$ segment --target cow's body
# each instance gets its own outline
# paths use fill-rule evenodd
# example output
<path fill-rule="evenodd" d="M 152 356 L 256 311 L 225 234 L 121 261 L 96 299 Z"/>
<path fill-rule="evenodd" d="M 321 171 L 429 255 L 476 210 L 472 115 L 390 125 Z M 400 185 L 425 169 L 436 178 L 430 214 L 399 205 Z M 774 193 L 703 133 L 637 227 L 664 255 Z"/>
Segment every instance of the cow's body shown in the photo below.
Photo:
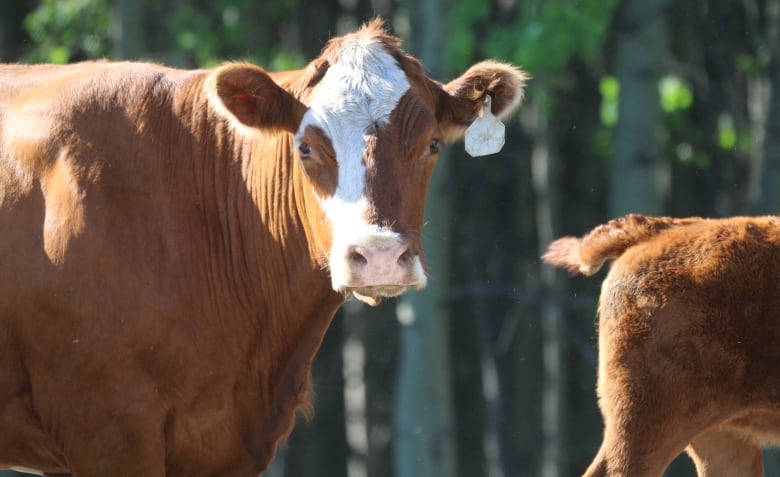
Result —
<path fill-rule="evenodd" d="M 66 66 L 0 66 L 0 465 L 82 476 L 254 476 L 268 465 L 278 441 L 290 431 L 296 409 L 308 405 L 309 366 L 335 311 L 350 293 L 369 303 L 426 285 L 419 242 L 424 192 L 436 158 L 435 141 L 457 135 L 477 116 L 479 99 L 460 97 L 480 85 L 501 101 L 494 111 L 506 114 L 518 104 L 524 75 L 513 68 L 488 61 L 446 87 L 425 78 L 418 62 L 399 51 L 397 42 L 374 23 L 349 36 L 335 40 L 304 70 L 269 75 L 252 65 L 232 64 L 210 71 L 183 71 L 150 64 L 97 62 Z"/>
<path fill-rule="evenodd" d="M 617 257 L 604 282 L 599 305 L 599 400 L 605 423 L 603 446 L 585 475 L 592 477 L 607 476 L 658 477 L 678 453 L 687 450 L 702 477 L 728 476 L 763 477 L 761 445 L 780 445 L 780 238 L 780 217 L 738 217 L 720 220 L 655 218 L 631 215 L 599 227 L 580 239 L 566 237 L 552 244 L 545 258 L 547 262 L 589 275 L 596 272 L 607 258 Z"/>

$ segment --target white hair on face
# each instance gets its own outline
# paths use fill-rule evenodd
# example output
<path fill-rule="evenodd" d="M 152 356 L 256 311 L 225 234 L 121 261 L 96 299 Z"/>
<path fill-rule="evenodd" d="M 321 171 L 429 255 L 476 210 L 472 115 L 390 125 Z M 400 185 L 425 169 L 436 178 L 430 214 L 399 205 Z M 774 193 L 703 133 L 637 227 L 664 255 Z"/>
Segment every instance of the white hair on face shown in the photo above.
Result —
<path fill-rule="evenodd" d="M 296 141 L 299 146 L 302 133 L 309 125 L 319 127 L 330 139 L 334 149 L 338 170 L 337 188 L 332 196 L 319 196 L 320 203 L 331 225 L 333 233 L 329 261 L 333 289 L 340 290 L 351 282 L 351 272 L 347 257 L 349 247 L 378 240 L 394 243 L 400 239 L 399 234 L 369 223 L 366 219 L 370 199 L 365 195 L 366 167 L 363 160 L 367 134 L 377 127 L 388 123 L 391 114 L 404 94 L 411 88 L 405 73 L 379 39 L 365 36 L 355 35 L 344 38 L 337 60 L 331 65 L 313 92 L 312 100 L 300 126 Z"/>
<path fill-rule="evenodd" d="M 332 228 L 332 241 L 329 253 L 329 268 L 333 290 L 342 292 L 352 289 L 356 297 L 371 304 L 378 304 L 376 296 L 398 294 L 407 286 L 418 288 L 424 287 L 427 281 L 420 256 L 415 254 L 408 268 L 401 259 L 408 251 L 403 236 L 391 229 L 367 221 L 371 198 L 366 195 L 366 166 L 364 159 L 367 137 L 378 127 L 386 125 L 402 97 L 411 89 L 404 71 L 379 39 L 360 35 L 345 37 L 340 46 L 339 54 L 314 90 L 309 108 L 302 121 L 296 141 L 299 146 L 304 132 L 310 126 L 317 127 L 329 137 L 334 149 L 338 170 L 338 181 L 335 192 L 329 196 L 318 195 L 319 202 Z M 356 259 L 364 253 L 374 258 L 362 262 Z"/>
<path fill-rule="evenodd" d="M 380 40 L 371 37 L 355 36 L 345 38 L 337 61 L 331 65 L 313 93 L 311 104 L 301 123 L 296 142 L 300 142 L 300 133 L 310 125 L 319 127 L 331 138 L 338 165 L 338 185 L 334 196 L 322 200 L 326 213 L 332 220 L 334 215 L 343 215 L 342 207 L 347 204 L 356 204 L 363 197 L 365 186 L 365 167 L 363 160 L 366 133 L 374 128 L 376 124 L 385 125 L 402 96 L 409 90 L 410 86 L 404 72 Z"/>

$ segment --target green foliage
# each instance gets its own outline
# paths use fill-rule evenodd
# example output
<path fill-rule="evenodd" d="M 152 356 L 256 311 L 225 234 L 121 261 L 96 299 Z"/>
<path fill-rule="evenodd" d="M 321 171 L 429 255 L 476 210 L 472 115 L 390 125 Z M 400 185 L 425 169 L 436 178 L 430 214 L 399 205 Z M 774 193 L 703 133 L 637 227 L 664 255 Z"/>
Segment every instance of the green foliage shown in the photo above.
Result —
<path fill-rule="evenodd" d="M 678 76 L 672 75 L 667 75 L 659 80 L 659 92 L 662 109 L 668 113 L 672 113 L 676 111 L 685 110 L 691 107 L 693 100 L 693 94 L 691 90 Z"/>
<path fill-rule="evenodd" d="M 619 80 L 613 76 L 606 76 L 601 79 L 599 86 L 602 100 L 600 110 L 600 117 L 603 124 L 609 127 L 613 127 L 617 124 L 618 118 L 618 108 L 620 87 Z"/>
<path fill-rule="evenodd" d="M 216 25 L 209 11 L 198 7 L 197 5 L 188 4 L 180 7 L 170 20 L 169 29 L 175 33 L 175 39 L 178 50 L 191 56 L 197 64 L 206 66 L 212 64 L 216 58 L 220 40 L 225 34 L 229 35 L 236 26 L 231 14 L 223 15 L 221 25 Z M 229 21 L 225 22 L 226 17 Z"/>
<path fill-rule="evenodd" d="M 280 51 L 273 56 L 268 65 L 268 69 L 272 71 L 282 71 L 302 68 L 302 67 L 306 65 L 306 60 L 300 53 L 296 54 L 294 53 L 290 54 Z"/>
<path fill-rule="evenodd" d="M 672 114 L 689 109 L 693 103 L 693 92 L 682 79 L 674 75 L 667 75 L 659 80 L 658 86 L 660 102 L 663 111 Z M 618 108 L 620 87 L 619 80 L 613 76 L 605 76 L 600 80 L 599 89 L 602 97 L 600 112 L 601 121 L 605 126 L 614 127 L 618 122 Z"/>
<path fill-rule="evenodd" d="M 451 64 L 463 68 L 474 59 L 475 55 L 498 58 L 518 64 L 535 74 L 560 72 L 572 57 L 587 59 L 599 51 L 611 21 L 612 13 L 617 4 L 617 0 L 533 0 L 518 2 L 512 11 L 491 11 L 490 3 L 479 0 L 461 0 L 449 13 L 451 32 L 448 54 Z M 483 35 L 474 34 L 483 31 Z"/>
<path fill-rule="evenodd" d="M 721 114 L 718 119 L 718 125 L 717 140 L 718 144 L 722 149 L 727 150 L 734 149 L 737 145 L 737 132 L 734 127 L 734 122 L 732 116 L 729 114 Z"/>
<path fill-rule="evenodd" d="M 486 22 L 490 12 L 490 2 L 466 0 L 454 3 L 449 14 L 449 22 L 451 33 L 449 37 L 446 51 L 448 63 L 458 70 L 462 70 L 469 65 L 472 59 L 477 53 L 478 49 L 476 43 L 477 37 L 474 33 L 477 24 Z"/>
<path fill-rule="evenodd" d="M 25 27 L 36 45 L 28 54 L 27 61 L 65 63 L 74 60 L 107 56 L 110 50 L 109 31 L 111 19 L 107 0 L 41 0 L 39 5 L 25 20 Z"/>
<path fill-rule="evenodd" d="M 754 149 L 754 140 L 753 135 L 750 130 L 743 130 L 736 125 L 732 114 L 724 113 L 718 116 L 717 127 L 717 144 L 722 150 L 749 153 Z"/>
<path fill-rule="evenodd" d="M 693 145 L 688 142 L 679 142 L 674 149 L 674 157 L 679 163 L 691 166 L 697 169 L 708 169 L 711 165 L 711 158 L 705 153 L 694 149 Z"/>
<path fill-rule="evenodd" d="M 300 55 L 287 51 L 282 53 L 277 45 L 271 43 L 265 44 L 252 43 L 251 39 L 260 39 L 280 25 L 285 19 L 294 18 L 299 0 L 284 0 L 260 3 L 250 0 L 188 0 L 182 5 L 166 24 L 166 28 L 174 35 L 177 51 L 184 54 L 196 65 L 208 67 L 226 59 L 244 59 L 265 65 L 274 64 L 297 67 L 301 66 L 304 62 Z"/>
<path fill-rule="evenodd" d="M 283 20 L 294 18 L 302 0 L 284 0 L 262 3 L 251 0 L 181 0 L 175 10 L 166 15 L 159 15 L 166 9 L 151 0 L 125 0 L 141 2 L 137 7 L 146 19 L 134 26 L 146 40 L 142 52 L 152 58 L 156 57 L 185 66 L 211 66 L 225 59 L 245 59 L 259 63 L 278 65 L 285 67 L 300 67 L 305 61 L 300 53 L 289 51 L 289 44 L 283 53 L 275 38 L 283 27 Z M 117 13 L 119 2 L 115 0 L 40 0 L 37 7 L 25 20 L 25 28 L 33 41 L 33 47 L 23 59 L 29 62 L 65 63 L 91 58 L 111 56 L 114 38 L 111 33 L 118 25 Z"/>

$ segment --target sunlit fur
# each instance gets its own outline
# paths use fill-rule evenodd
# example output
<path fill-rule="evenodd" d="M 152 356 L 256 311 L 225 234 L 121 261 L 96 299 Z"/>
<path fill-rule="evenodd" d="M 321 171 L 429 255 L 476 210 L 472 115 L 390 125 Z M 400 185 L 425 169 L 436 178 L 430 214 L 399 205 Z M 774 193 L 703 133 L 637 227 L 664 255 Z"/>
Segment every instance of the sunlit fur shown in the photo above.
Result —
<path fill-rule="evenodd" d="M 87 62 L 70 65 L 0 65 L 0 374 L 0 467 L 22 466 L 55 475 L 137 475 L 147 477 L 257 476 L 268 466 L 279 443 L 291 432 L 297 411 L 311 409 L 311 364 L 334 315 L 349 294 L 373 305 L 425 282 L 409 283 L 408 276 L 424 277 L 421 240 L 425 194 L 438 157 L 431 139 L 448 137 L 474 119 L 485 94 L 491 94 L 496 115 L 517 102 L 525 76 L 513 66 L 483 63 L 444 87 L 427 77 L 420 62 L 400 51 L 400 43 L 375 20 L 351 35 L 331 40 L 318 58 L 301 70 L 270 73 L 248 63 L 228 63 L 210 70 L 187 71 L 148 63 Z M 347 244 L 343 230 L 353 239 L 354 276 L 333 285 L 330 275 L 339 275 L 330 244 Z M 362 251 L 382 257 L 378 267 L 360 267 Z M 308 139 L 317 153 L 295 150 L 295 137 Z M 360 288 L 340 289 L 345 282 Z"/>
<path fill-rule="evenodd" d="M 721 219 L 650 217 L 632 214 L 599 226 L 581 238 L 566 237 L 553 242 L 543 260 L 572 272 L 595 273 L 608 258 L 616 258 L 603 282 L 598 308 L 599 326 L 598 397 L 605 425 L 601 448 L 584 475 L 588 477 L 660 477 L 675 456 L 686 450 L 693 460 L 699 477 L 763 477 L 762 445 L 780 445 L 780 377 L 777 373 L 780 350 L 780 217 L 734 217 Z"/>

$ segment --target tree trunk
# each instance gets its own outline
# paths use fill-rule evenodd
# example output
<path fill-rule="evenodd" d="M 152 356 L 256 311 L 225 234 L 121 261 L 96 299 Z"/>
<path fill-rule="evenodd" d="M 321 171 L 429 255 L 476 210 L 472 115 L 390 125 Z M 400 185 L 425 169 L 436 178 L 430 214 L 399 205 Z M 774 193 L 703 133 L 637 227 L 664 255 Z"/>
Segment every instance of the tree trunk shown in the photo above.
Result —
<path fill-rule="evenodd" d="M 360 317 L 362 332 L 362 341 L 366 351 L 364 371 L 366 392 L 365 403 L 366 408 L 365 416 L 368 445 L 366 464 L 368 477 L 393 477 L 393 412 L 396 378 L 398 366 L 399 324 L 395 318 L 394 303 L 387 303 L 372 310 Z"/>
<path fill-rule="evenodd" d="M 431 275 L 427 290 L 406 295 L 398 303 L 398 317 L 402 324 L 395 415 L 395 474 L 400 477 L 418 476 L 433 477 L 451 477 L 456 475 L 452 415 L 449 338 L 448 325 L 444 308 L 447 283 L 447 242 L 450 212 L 443 184 L 447 181 L 448 169 L 447 157 L 440 157 L 429 191 L 426 210 L 426 223 L 423 233 L 423 245 L 427 255 L 427 265 Z M 435 76 L 441 75 L 443 68 L 439 61 L 443 37 L 442 6 L 438 0 L 422 1 L 411 0 L 408 5 L 413 33 L 417 35 L 407 45 Z"/>
<path fill-rule="evenodd" d="M 766 120 L 764 136 L 764 157 L 761 189 L 760 212 L 771 214 L 780 214 L 780 44 L 780 5 L 776 2 L 766 2 L 768 31 L 766 44 L 770 51 L 770 58 L 768 68 L 768 78 L 770 93 L 770 100 Z"/>
<path fill-rule="evenodd" d="M 114 57 L 117 59 L 136 59 L 140 57 L 144 50 L 143 34 L 141 22 L 141 14 L 142 2 L 135 0 L 117 0 L 114 22 Z"/>
<path fill-rule="evenodd" d="M 764 2 L 767 29 L 766 36 L 766 44 L 769 49 L 768 77 L 766 81 L 769 87 L 769 104 L 765 120 L 763 158 L 761 180 L 761 191 L 759 203 L 759 213 L 770 214 L 780 214 L 780 44 L 780 1 Z M 764 451 L 765 475 L 780 475 L 780 452 L 776 449 L 768 449 Z"/>
<path fill-rule="evenodd" d="M 37 2 L 30 0 L 21 0 L 4 2 L 2 9 L 3 14 L 0 17 L 0 61 L 7 63 L 18 61 L 22 55 L 24 49 L 29 46 L 24 44 L 28 41 L 24 26 L 24 17 L 37 7 Z"/>
<path fill-rule="evenodd" d="M 563 447 L 563 436 L 565 384 L 562 314 L 558 304 L 563 302 L 563 294 L 556 292 L 561 289 L 560 276 L 551 267 L 541 266 L 539 270 L 539 278 L 543 296 L 549 297 L 541 304 L 542 366 L 542 405 L 541 426 L 542 434 L 540 472 L 541 477 L 560 477 L 566 468 L 566 458 Z M 556 236 L 553 220 L 557 195 L 555 176 L 555 151 L 551 148 L 550 133 L 547 118 L 540 109 L 541 98 L 535 98 L 526 105 L 523 116 L 526 128 L 532 136 L 531 168 L 536 214 L 536 225 L 539 254 L 543 253 Z"/>
<path fill-rule="evenodd" d="M 662 211 L 662 199 L 666 192 L 661 184 L 662 170 L 666 165 L 658 149 L 656 139 L 660 118 L 658 84 L 667 50 L 668 34 L 668 23 L 667 14 L 672 0 L 625 0 L 618 14 L 617 32 L 615 41 L 617 45 L 617 74 L 620 84 L 619 106 L 615 140 L 616 148 L 611 171 L 610 215 L 617 216 L 632 212 L 659 215 Z"/>

